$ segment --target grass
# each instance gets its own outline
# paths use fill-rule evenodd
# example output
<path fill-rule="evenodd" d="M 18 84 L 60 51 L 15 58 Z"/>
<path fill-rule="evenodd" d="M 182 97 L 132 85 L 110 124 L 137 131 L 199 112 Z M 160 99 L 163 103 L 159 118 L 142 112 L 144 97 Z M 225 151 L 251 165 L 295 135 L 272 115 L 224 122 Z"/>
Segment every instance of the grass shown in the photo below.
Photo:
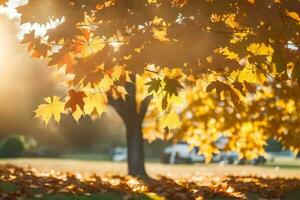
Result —
<path fill-rule="evenodd" d="M 262 166 L 267 167 L 277 167 L 285 169 L 300 169 L 300 159 L 296 159 L 292 157 L 276 157 L 274 162 L 268 162 L 264 165 Z"/>
<path fill-rule="evenodd" d="M 70 159 L 79 160 L 96 161 L 111 161 L 111 159 L 108 155 L 104 154 L 87 154 L 82 153 L 78 154 L 65 154 L 60 158 L 65 159 Z"/>
<path fill-rule="evenodd" d="M 6 183 L 0 182 L 0 192 L 10 193 L 16 191 L 18 187 L 15 185 L 10 183 Z"/>
<path fill-rule="evenodd" d="M 268 163 L 264 165 L 255 166 L 249 165 L 244 166 L 228 165 L 223 166 L 218 164 L 195 164 L 191 165 L 187 164 L 173 165 L 168 165 L 157 162 L 147 162 L 146 166 L 148 173 L 152 176 L 170 174 L 174 176 L 185 176 L 185 175 L 198 173 L 203 174 L 229 175 L 233 174 L 238 175 L 244 175 L 251 174 L 264 175 L 266 174 L 274 176 L 283 176 L 292 177 L 296 176 L 300 177 L 300 159 L 296 160 L 292 158 L 277 158 L 274 163 Z M 67 155 L 62 158 L 56 159 L 31 158 L 7 159 L 1 159 L 0 164 L 12 164 L 20 166 L 30 165 L 35 168 L 48 171 L 52 170 L 67 171 L 75 171 L 83 173 L 93 173 L 104 174 L 112 172 L 114 173 L 125 174 L 127 173 L 127 166 L 126 162 L 116 163 L 106 160 L 102 161 L 103 156 L 89 155 Z"/>
<path fill-rule="evenodd" d="M 33 189 L 31 192 L 30 197 L 22 198 L 25 200 L 41 200 L 39 199 L 47 200 L 54 200 L 52 199 L 59 200 L 122 200 L 126 199 L 135 200 L 165 200 L 161 197 L 160 197 L 153 193 L 137 195 L 128 196 L 124 196 L 124 194 L 109 192 L 97 193 L 85 195 L 65 194 L 61 193 L 53 194 L 47 194 L 47 192 L 46 191 L 42 191 L 38 189 Z M 1 183 L 0 181 L 0 193 L 2 192 L 9 193 L 14 192 L 18 190 L 18 186 L 8 183 Z M 292 200 L 299 199 L 300 195 L 300 191 L 291 191 L 293 192 L 286 193 L 284 196 L 283 200 Z M 248 199 L 261 199 L 258 193 L 248 193 L 247 196 Z M 229 200 L 229 198 L 215 196 L 217 197 L 212 197 L 208 199 L 212 200 Z"/>
<path fill-rule="evenodd" d="M 251 199 L 273 198 L 288 199 L 299 199 L 300 195 L 300 179 L 293 179 L 253 176 L 252 171 L 249 175 L 239 176 L 221 176 L 215 175 L 224 168 L 215 168 L 214 174 L 205 174 L 178 178 L 160 177 L 150 182 L 139 181 L 131 177 L 115 175 L 99 176 L 95 175 L 89 176 L 81 175 L 70 170 L 66 173 L 58 173 L 54 171 L 47 173 L 44 168 L 37 170 L 33 168 L 22 168 L 9 165 L 1 165 L 0 171 L 2 175 L 2 180 L 0 180 L 0 199 L 10 199 L 17 196 L 25 200 L 36 200 L 40 199 L 51 200 L 119 200 L 154 200 L 183 199 L 194 199 L 194 197 L 204 196 L 208 200 L 225 200 L 233 197 Z M 54 164 L 58 164 L 60 160 L 42 159 L 36 159 L 39 165 L 43 164 L 43 166 L 50 165 L 49 171 Z M 169 165 L 165 165 L 169 171 L 176 173 L 180 173 L 173 169 L 189 170 L 188 165 L 179 165 L 175 166 Z M 106 164 L 114 165 L 115 163 L 92 161 L 82 161 L 80 168 L 92 163 L 102 166 Z M 72 160 L 64 160 L 63 163 L 67 163 L 72 162 Z M 160 164 L 159 166 L 160 173 L 164 170 Z M 238 166 L 229 166 L 236 171 Z M 199 167 L 199 165 L 190 165 L 193 167 Z M 251 167 L 251 169 L 258 169 L 258 167 Z M 268 168 L 264 168 L 265 175 Z M 242 166 L 246 169 L 250 166 Z M 217 166 L 210 165 L 209 168 Z M 153 163 L 152 167 L 158 164 Z"/>
<path fill-rule="evenodd" d="M 84 153 L 74 153 L 70 154 L 65 154 L 60 158 L 65 159 L 75 160 L 94 161 L 111 161 L 111 157 L 109 155 L 105 154 L 100 154 Z M 271 167 L 290 168 L 299 168 L 300 170 L 300 159 L 296 159 L 292 157 L 288 157 L 278 156 L 280 157 L 276 157 L 274 162 L 268 161 L 265 165 L 261 165 L 259 166 L 267 167 Z M 146 157 L 145 160 L 149 163 L 161 163 L 160 158 L 156 157 Z"/>
<path fill-rule="evenodd" d="M 167 165 L 154 161 L 148 160 L 146 166 L 149 174 L 154 177 L 157 175 L 169 175 L 173 177 L 179 177 L 184 178 L 192 174 L 200 174 L 206 176 L 224 176 L 232 174 L 239 175 L 254 175 L 263 176 L 267 175 L 285 177 L 296 177 L 300 178 L 300 161 L 293 158 L 281 157 L 277 157 L 274 162 L 268 162 L 264 165 L 256 166 L 248 165 L 242 166 L 228 165 L 222 166 L 218 164 L 197 164 L 189 165 L 185 164 L 177 165 Z M 63 157 L 58 159 L 29 159 L 25 158 L 15 159 L 4 159 L 0 160 L 0 165 L 9 163 L 19 166 L 24 166 L 28 164 L 39 170 L 52 171 L 50 170 L 69 171 L 84 173 L 90 173 L 105 174 L 111 172 L 119 174 L 127 174 L 127 166 L 125 162 L 119 163 L 115 163 L 111 162 L 109 157 L 105 155 L 91 154 L 70 154 L 68 155 L 63 155 Z M 87 195 L 64 194 L 60 193 L 56 194 L 48 194 L 44 191 L 33 189 L 28 192 L 32 195 L 25 200 L 49 199 L 64 200 L 101 200 L 121 200 L 125 199 L 124 194 L 113 192 L 94 193 Z M 13 184 L 3 183 L 2 184 L 0 179 L 0 192 L 9 193 L 18 190 L 18 186 Z M 132 196 L 131 200 L 161 200 L 161 198 L 151 194 L 144 194 Z M 300 191 L 295 191 L 285 194 L 285 199 L 300 199 Z M 258 199 L 258 194 L 254 193 L 247 194 L 249 199 Z M 212 200 L 224 200 L 227 198 L 221 197 L 213 197 Z"/>
<path fill-rule="evenodd" d="M 60 158 L 67 159 L 81 160 L 92 161 L 111 161 L 111 157 L 110 156 L 106 154 L 82 153 L 73 153 L 71 154 L 65 154 Z M 154 163 L 158 163 L 160 162 L 160 158 L 156 157 L 152 157 L 146 156 L 145 158 L 146 162 Z"/>

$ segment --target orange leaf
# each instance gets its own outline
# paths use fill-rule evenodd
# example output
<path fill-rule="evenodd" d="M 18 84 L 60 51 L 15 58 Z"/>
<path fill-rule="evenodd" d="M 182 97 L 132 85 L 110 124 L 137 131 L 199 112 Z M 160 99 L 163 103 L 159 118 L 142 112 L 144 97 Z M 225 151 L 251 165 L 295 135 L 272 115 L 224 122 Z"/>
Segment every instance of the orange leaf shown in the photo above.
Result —
<path fill-rule="evenodd" d="M 66 110 L 67 108 L 71 108 L 72 112 L 75 112 L 77 109 L 77 105 L 79 106 L 82 111 L 84 108 L 84 100 L 83 100 L 86 96 L 86 94 L 84 92 L 80 91 L 78 92 L 72 89 L 70 89 L 68 95 L 69 95 L 69 99 L 66 103 L 65 106 Z"/>
<path fill-rule="evenodd" d="M 69 49 L 63 48 L 60 52 L 56 53 L 51 56 L 51 60 L 49 61 L 48 66 L 50 66 L 57 65 L 58 69 L 59 69 L 64 66 L 66 66 L 66 73 L 74 72 L 73 71 L 73 66 L 75 61 L 72 55 L 68 50 Z"/>

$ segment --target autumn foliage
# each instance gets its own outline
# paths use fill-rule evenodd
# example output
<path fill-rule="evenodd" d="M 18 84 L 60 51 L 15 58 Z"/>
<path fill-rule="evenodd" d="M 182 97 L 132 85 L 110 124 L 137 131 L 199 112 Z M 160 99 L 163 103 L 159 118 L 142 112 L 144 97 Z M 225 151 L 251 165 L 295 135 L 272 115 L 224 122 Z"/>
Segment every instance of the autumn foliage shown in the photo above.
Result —
<path fill-rule="evenodd" d="M 28 44 L 28 50 L 32 57 L 45 59 L 50 67 L 56 67 L 59 72 L 63 73 L 68 91 L 63 98 L 55 96 L 46 98 L 44 103 L 36 111 L 36 117 L 42 118 L 47 124 L 52 117 L 58 122 L 62 113 L 70 112 L 76 120 L 85 115 L 100 116 L 106 111 L 109 104 L 115 108 L 126 124 L 127 129 L 132 129 L 133 125 L 129 119 L 143 124 L 144 137 L 150 140 L 158 138 L 165 139 L 185 140 L 193 146 L 199 146 L 208 159 L 220 150 L 215 146 L 215 141 L 222 136 L 229 138 L 229 142 L 225 149 L 239 152 L 242 157 L 251 158 L 263 153 L 266 140 L 271 137 L 281 141 L 285 146 L 297 153 L 299 149 L 299 92 L 300 70 L 299 66 L 300 20 L 300 2 L 290 0 L 235 0 L 223 1 L 211 0 L 207 1 L 191 0 L 137 0 L 127 1 L 119 0 L 91 1 L 75 0 L 29 0 L 28 4 L 16 8 L 21 15 L 21 23 L 40 24 L 41 28 L 46 30 L 46 34 L 38 34 L 34 28 L 25 34 L 22 43 Z"/>

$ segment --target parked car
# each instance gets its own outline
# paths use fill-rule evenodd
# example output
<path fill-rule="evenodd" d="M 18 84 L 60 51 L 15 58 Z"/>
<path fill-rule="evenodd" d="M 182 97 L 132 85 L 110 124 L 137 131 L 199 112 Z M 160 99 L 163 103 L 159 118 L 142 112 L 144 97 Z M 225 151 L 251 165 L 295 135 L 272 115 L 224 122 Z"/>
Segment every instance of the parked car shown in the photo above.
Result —
<path fill-rule="evenodd" d="M 180 163 L 190 163 L 205 162 L 205 158 L 203 155 L 199 155 L 198 152 L 198 148 L 194 148 L 191 150 L 189 145 L 185 143 L 179 143 L 174 145 L 166 147 L 164 150 L 162 157 L 162 162 L 165 163 L 171 164 Z"/>
<path fill-rule="evenodd" d="M 223 152 L 219 155 L 221 156 L 220 163 L 227 164 L 239 164 L 237 165 L 249 164 L 254 165 L 265 164 L 267 160 L 267 158 L 263 156 L 258 156 L 257 158 L 250 160 L 244 159 L 246 158 L 239 158 L 239 156 L 237 152 L 231 151 L 226 151 L 228 152 Z"/>
<path fill-rule="evenodd" d="M 179 143 L 166 147 L 164 150 L 162 157 L 162 162 L 167 164 L 188 163 L 204 163 L 205 161 L 205 156 L 201 154 L 197 153 L 199 152 L 199 148 L 195 147 L 196 148 L 191 149 L 189 145 L 185 143 Z M 213 163 L 234 164 L 250 164 L 255 165 L 264 164 L 267 160 L 264 156 L 260 156 L 257 158 L 252 160 L 240 159 L 238 153 L 233 151 L 223 151 L 219 154 L 217 154 L 213 155 L 211 162 Z"/>
<path fill-rule="evenodd" d="M 117 147 L 113 149 L 112 154 L 112 161 L 117 162 L 122 162 L 127 160 L 127 148 L 119 147 Z"/>

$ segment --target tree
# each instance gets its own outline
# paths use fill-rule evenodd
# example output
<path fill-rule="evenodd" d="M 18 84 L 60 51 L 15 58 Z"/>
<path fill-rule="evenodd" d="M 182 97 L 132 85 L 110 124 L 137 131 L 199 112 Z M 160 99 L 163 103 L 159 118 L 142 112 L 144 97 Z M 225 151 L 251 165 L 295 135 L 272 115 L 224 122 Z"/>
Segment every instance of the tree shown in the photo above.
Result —
<path fill-rule="evenodd" d="M 184 0 L 64 0 L 29 0 L 28 4 L 16 8 L 21 15 L 21 24 L 44 24 L 45 34 L 39 35 L 34 27 L 24 38 L 22 42 L 27 44 L 32 57 L 47 59 L 49 66 L 54 66 L 65 73 L 69 91 L 64 101 L 60 97 L 46 98 L 46 103 L 37 109 L 36 114 L 48 122 L 53 115 L 58 122 L 64 110 L 70 110 L 76 120 L 83 115 L 101 115 L 109 104 L 114 107 L 125 123 L 127 132 L 129 174 L 142 176 L 146 175 L 144 166 L 142 124 L 151 100 L 155 100 L 157 108 L 164 113 L 159 119 L 166 133 L 175 128 L 179 119 L 175 111 L 171 111 L 172 105 L 176 104 L 179 91 L 196 85 L 198 80 L 204 80 L 209 83 L 205 89 L 209 92 L 215 90 L 220 95 L 230 99 L 235 105 L 239 104 L 241 97 L 256 89 L 255 84 L 260 85 L 268 81 L 268 77 L 276 77 L 285 72 L 289 63 L 299 63 L 299 16 L 300 2 L 285 0 L 286 1 L 269 0 L 265 1 L 247 0 L 214 1 Z M 138 86 L 136 82 L 139 77 L 145 77 L 144 85 L 148 86 L 147 93 L 139 103 L 136 98 Z M 299 68 L 293 71 L 299 77 Z M 290 50 L 292 45 L 296 50 Z"/>
<path fill-rule="evenodd" d="M 284 148 L 291 150 L 296 156 L 300 149 L 300 136 L 299 121 L 300 117 L 299 112 L 300 107 L 299 96 L 299 84 L 297 80 L 292 77 L 289 81 L 284 82 L 272 79 L 267 85 L 262 86 L 253 94 L 248 94 L 248 97 L 242 100 L 246 102 L 238 104 L 234 109 L 231 102 L 224 98 L 221 102 L 215 93 L 206 93 L 205 90 L 207 83 L 203 82 L 191 90 L 184 91 L 181 95 L 185 97 L 186 104 L 179 110 L 177 108 L 177 115 L 179 116 L 180 128 L 167 135 L 163 134 L 163 127 L 154 121 L 158 113 L 156 109 L 150 109 L 144 122 L 148 123 L 144 130 L 146 137 L 151 140 L 167 137 L 179 141 L 185 141 L 193 147 L 195 146 L 200 147 L 199 152 L 205 155 L 206 161 L 210 161 L 213 155 L 220 153 L 220 150 L 225 151 L 234 151 L 240 154 L 240 158 L 255 159 L 259 155 L 264 155 L 267 143 L 270 138 L 280 142 Z M 219 144 L 220 137 L 226 139 L 225 143 Z"/>

